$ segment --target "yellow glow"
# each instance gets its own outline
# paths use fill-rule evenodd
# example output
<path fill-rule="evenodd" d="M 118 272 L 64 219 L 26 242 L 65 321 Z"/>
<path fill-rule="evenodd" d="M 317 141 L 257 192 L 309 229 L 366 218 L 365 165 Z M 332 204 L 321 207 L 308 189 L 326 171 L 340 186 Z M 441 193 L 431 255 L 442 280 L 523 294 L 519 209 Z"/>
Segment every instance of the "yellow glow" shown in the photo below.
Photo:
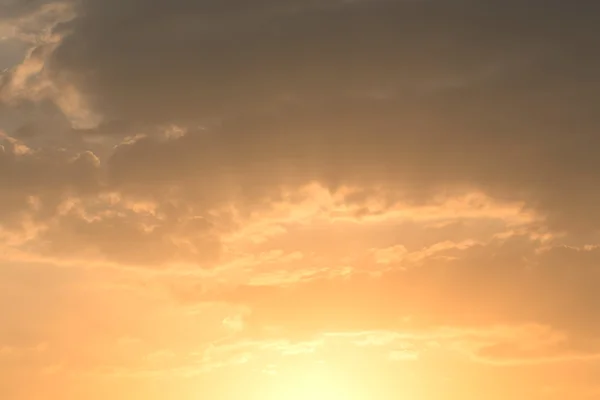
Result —
<path fill-rule="evenodd" d="M 279 383 L 269 399 L 270 400 L 360 400 L 353 392 L 352 387 L 352 383 L 335 375 L 322 365 L 318 365 L 313 368 L 298 372 L 286 377 L 280 377 Z"/>

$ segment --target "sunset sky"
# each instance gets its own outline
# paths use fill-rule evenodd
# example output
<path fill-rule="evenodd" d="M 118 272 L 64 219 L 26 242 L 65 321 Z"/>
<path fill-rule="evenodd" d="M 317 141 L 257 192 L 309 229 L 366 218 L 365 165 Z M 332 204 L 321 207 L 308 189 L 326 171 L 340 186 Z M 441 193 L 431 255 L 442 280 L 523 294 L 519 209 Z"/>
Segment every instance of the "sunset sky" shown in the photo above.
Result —
<path fill-rule="evenodd" d="M 0 400 L 600 400 L 600 1 L 581 0 L 0 0 Z"/>

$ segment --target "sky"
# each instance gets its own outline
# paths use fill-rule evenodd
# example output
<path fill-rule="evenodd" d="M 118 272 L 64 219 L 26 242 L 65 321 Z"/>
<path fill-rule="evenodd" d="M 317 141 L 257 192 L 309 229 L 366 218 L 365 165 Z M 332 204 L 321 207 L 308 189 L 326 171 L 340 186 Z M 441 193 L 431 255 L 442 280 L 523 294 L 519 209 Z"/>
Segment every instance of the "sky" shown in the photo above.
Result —
<path fill-rule="evenodd" d="M 600 2 L 585 0 L 0 0 L 0 398 L 4 400 L 475 400 L 591 400 L 600 398 L 600 156 Z"/>

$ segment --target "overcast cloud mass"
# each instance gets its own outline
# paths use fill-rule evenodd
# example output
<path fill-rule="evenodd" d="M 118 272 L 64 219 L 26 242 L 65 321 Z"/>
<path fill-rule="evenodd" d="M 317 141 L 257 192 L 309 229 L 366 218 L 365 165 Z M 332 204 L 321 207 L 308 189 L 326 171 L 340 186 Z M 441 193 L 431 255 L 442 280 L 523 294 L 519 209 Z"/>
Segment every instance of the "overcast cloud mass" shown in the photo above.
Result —
<path fill-rule="evenodd" d="M 0 0 L 0 398 L 9 400 L 140 399 L 362 400 L 589 399 L 600 399 L 600 290 L 600 2 L 580 0 L 63 0 Z"/>

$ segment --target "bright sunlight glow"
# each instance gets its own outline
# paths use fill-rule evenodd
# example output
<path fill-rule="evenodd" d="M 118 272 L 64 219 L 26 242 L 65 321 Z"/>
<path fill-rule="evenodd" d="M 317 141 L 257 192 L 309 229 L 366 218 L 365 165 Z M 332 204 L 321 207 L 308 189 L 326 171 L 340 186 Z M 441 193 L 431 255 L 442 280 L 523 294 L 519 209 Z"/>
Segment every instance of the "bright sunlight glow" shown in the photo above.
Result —
<path fill-rule="evenodd" d="M 325 368 L 317 367 L 306 371 L 301 371 L 286 377 L 278 377 L 282 378 L 272 394 L 272 397 L 268 400 L 359 400 L 351 390 L 352 384 L 330 372 Z"/>

